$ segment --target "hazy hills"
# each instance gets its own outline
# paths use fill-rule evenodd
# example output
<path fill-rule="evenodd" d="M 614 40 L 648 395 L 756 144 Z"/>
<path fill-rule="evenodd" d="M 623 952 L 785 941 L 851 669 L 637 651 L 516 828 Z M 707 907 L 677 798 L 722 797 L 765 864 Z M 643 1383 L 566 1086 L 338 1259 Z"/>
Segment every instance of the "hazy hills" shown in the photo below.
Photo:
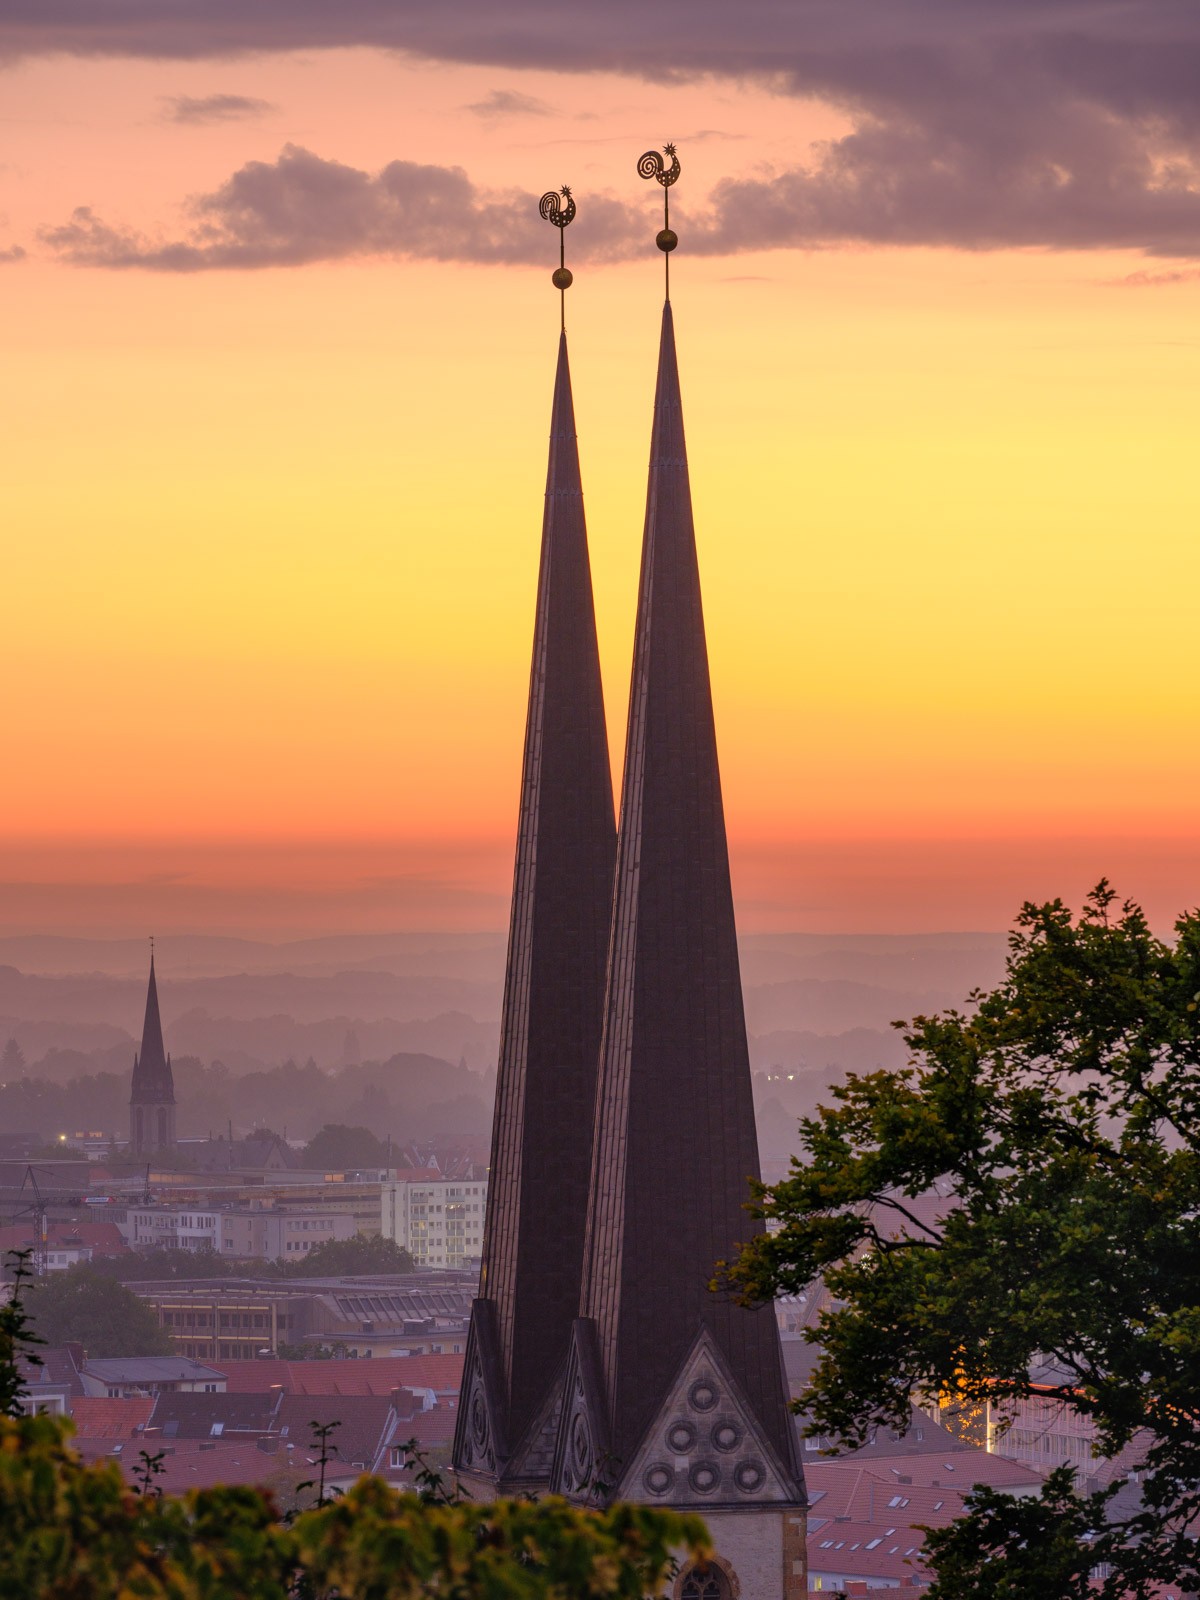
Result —
<path fill-rule="evenodd" d="M 166 1043 L 180 1064 L 180 1124 L 197 1133 L 226 1121 L 283 1123 L 303 1136 L 339 1106 L 398 1138 L 451 1135 L 456 1116 L 465 1135 L 487 1123 L 499 1029 L 505 941 L 501 934 L 320 937 L 281 944 L 207 936 L 163 937 L 156 948 Z M 1005 936 L 986 933 L 902 936 L 748 935 L 741 942 L 743 977 L 764 1159 L 780 1159 L 792 1147 L 795 1122 L 843 1072 L 899 1063 L 904 1046 L 891 1021 L 963 1003 L 972 987 L 993 985 L 1003 973 Z M 6 1125 L 66 1114 L 52 1086 L 109 1073 L 119 1082 L 75 1086 L 76 1106 L 89 1099 L 103 1126 L 119 1125 L 120 1099 L 141 1024 L 148 953 L 145 942 L 34 937 L 0 939 L 0 1042 L 16 1039 L 33 1080 L 17 1104 L 10 1089 L 1 1090 Z M 419 1094 L 401 1059 L 421 1060 Z"/>

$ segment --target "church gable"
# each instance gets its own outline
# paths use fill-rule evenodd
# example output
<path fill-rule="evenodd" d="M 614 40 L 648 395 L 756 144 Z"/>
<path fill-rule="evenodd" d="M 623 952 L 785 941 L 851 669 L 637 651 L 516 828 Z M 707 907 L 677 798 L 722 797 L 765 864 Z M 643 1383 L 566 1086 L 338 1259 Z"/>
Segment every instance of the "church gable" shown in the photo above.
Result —
<path fill-rule="evenodd" d="M 780 1462 L 707 1327 L 702 1328 L 663 1403 L 616 1488 L 618 1498 L 698 1510 L 796 1504 L 796 1493 L 789 1471 Z"/>
<path fill-rule="evenodd" d="M 489 1300 L 478 1299 L 473 1303 L 454 1447 L 454 1458 L 457 1471 L 495 1476 L 503 1465 L 506 1453 L 504 1423 L 501 1404 L 494 1322 L 494 1307 Z"/>
<path fill-rule="evenodd" d="M 595 1323 L 589 1318 L 575 1320 L 568 1359 L 551 1482 L 552 1491 L 584 1503 L 603 1504 L 612 1498 L 613 1479 L 621 1464 L 612 1461 L 609 1449 L 609 1434 L 601 1365 L 596 1340 Z"/>

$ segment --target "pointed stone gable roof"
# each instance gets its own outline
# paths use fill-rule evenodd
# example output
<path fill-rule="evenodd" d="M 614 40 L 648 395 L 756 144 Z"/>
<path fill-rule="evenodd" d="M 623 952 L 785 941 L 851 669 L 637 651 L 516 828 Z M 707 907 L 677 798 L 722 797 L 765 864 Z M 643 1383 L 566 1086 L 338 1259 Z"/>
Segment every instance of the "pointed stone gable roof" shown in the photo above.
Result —
<path fill-rule="evenodd" d="M 632 1461 L 623 1463 L 614 1489 L 618 1499 L 667 1502 L 696 1509 L 739 1509 L 750 1499 L 757 1503 L 795 1504 L 791 1458 L 780 1460 L 752 1407 L 748 1405 L 709 1329 L 703 1327 Z"/>
<path fill-rule="evenodd" d="M 154 960 L 152 954 L 145 1015 L 140 1050 L 135 1059 L 131 1093 L 131 1103 L 174 1103 L 173 1077 L 168 1058 L 165 1053 L 158 1001 Z"/>
<path fill-rule="evenodd" d="M 480 1291 L 468 1344 L 462 1409 L 455 1463 L 498 1477 L 526 1472 L 520 1460 L 535 1444 L 552 1386 L 565 1364 L 572 1320 L 576 1316 L 587 1202 L 596 1069 L 601 1033 L 616 831 L 566 333 L 560 337 L 553 406 L 490 1173 L 489 1200 Z"/>
<path fill-rule="evenodd" d="M 742 1209 L 759 1168 L 746 1035 L 672 317 L 669 303 L 663 313 L 627 742 L 604 1040 L 600 1064 L 590 1207 L 580 1316 L 591 1326 L 606 1415 L 596 1418 L 587 1383 L 569 1377 L 557 1462 L 605 1452 L 626 1471 L 636 1459 L 704 1330 L 743 1412 L 772 1453 L 771 1498 L 785 1490 L 799 1499 L 777 1331 L 770 1306 L 748 1311 L 708 1290 L 717 1264 L 760 1227 Z M 575 1365 L 582 1369 L 589 1341 L 577 1330 Z M 559 1486 L 577 1493 L 568 1473 Z"/>

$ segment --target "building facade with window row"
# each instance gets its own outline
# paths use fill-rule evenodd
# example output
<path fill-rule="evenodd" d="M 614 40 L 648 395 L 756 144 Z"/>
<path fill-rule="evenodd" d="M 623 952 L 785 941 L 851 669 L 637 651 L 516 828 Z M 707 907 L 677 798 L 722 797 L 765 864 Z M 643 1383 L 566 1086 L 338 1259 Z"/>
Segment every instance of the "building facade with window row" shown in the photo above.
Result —
<path fill-rule="evenodd" d="M 132 1249 L 164 1248 L 197 1251 L 209 1250 L 233 1259 L 296 1260 L 326 1241 L 353 1238 L 357 1229 L 352 1214 L 323 1207 L 296 1208 L 254 1207 L 228 1208 L 202 1207 L 175 1203 L 130 1206 L 121 1229 Z"/>
<path fill-rule="evenodd" d="M 486 1180 L 451 1180 L 435 1174 L 397 1178 L 381 1185 L 381 1232 L 411 1253 L 417 1265 L 451 1269 L 466 1268 L 480 1261 L 488 1188 Z"/>

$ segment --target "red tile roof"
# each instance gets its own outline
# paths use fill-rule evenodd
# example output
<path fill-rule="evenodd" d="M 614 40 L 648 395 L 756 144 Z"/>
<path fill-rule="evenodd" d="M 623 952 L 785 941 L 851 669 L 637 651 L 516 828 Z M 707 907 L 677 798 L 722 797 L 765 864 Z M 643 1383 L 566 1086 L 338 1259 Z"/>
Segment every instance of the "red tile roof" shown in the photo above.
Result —
<path fill-rule="evenodd" d="M 168 1495 L 179 1495 L 191 1488 L 203 1488 L 221 1484 L 288 1488 L 313 1476 L 313 1470 L 300 1450 L 288 1453 L 282 1445 L 273 1455 L 260 1451 L 252 1441 L 181 1441 L 177 1446 L 166 1448 L 162 1464 L 164 1472 L 155 1478 L 155 1485 Z M 152 1455 L 164 1447 L 159 1442 L 144 1446 L 135 1441 L 125 1446 L 119 1459 L 122 1472 L 128 1481 L 135 1481 L 141 1464 L 139 1458 L 142 1448 Z"/>
<path fill-rule="evenodd" d="M 930 1582 L 930 1574 L 922 1560 L 923 1534 L 900 1523 L 863 1523 L 830 1521 L 809 1535 L 807 1550 L 810 1575 L 829 1575 L 845 1579 L 889 1579 L 905 1586 Z"/>
<path fill-rule="evenodd" d="M 369 1472 L 386 1463 L 381 1461 L 382 1452 L 393 1436 L 393 1420 L 390 1397 L 370 1395 L 293 1395 L 282 1398 L 278 1420 L 281 1436 L 295 1445 L 297 1454 L 304 1452 L 306 1458 L 314 1456 L 318 1448 L 312 1433 L 312 1425 L 337 1424 L 329 1438 L 339 1475 L 348 1472 Z"/>
<path fill-rule="evenodd" d="M 823 1523 L 842 1517 L 863 1523 L 945 1525 L 960 1515 L 969 1486 L 954 1490 L 886 1482 L 864 1468 L 853 1469 L 811 1464 L 806 1467 L 806 1485 L 810 1500 L 810 1529 L 814 1534 Z"/>
<path fill-rule="evenodd" d="M 458 1408 L 439 1404 L 431 1410 L 417 1413 L 413 1416 L 398 1418 L 390 1440 L 390 1444 L 402 1444 L 414 1437 L 422 1450 L 450 1444 L 453 1439 Z"/>
<path fill-rule="evenodd" d="M 882 1480 L 898 1481 L 906 1475 L 913 1484 L 966 1490 L 978 1483 L 1014 1490 L 1029 1488 L 1039 1492 L 1045 1479 L 1032 1467 L 980 1449 L 962 1449 L 957 1451 L 933 1454 L 885 1456 L 873 1454 L 861 1464 Z M 853 1455 L 847 1458 L 847 1463 L 858 1464 Z"/>
<path fill-rule="evenodd" d="M 858 1455 L 829 1459 L 805 1459 L 805 1477 L 810 1500 L 808 1555 L 810 1572 L 844 1580 L 888 1580 L 907 1586 L 931 1581 L 921 1562 L 924 1536 L 915 1525 L 945 1526 L 963 1513 L 963 1501 L 976 1484 L 984 1483 L 1018 1492 L 1040 1491 L 1043 1479 L 1033 1470 L 978 1449 L 960 1449 L 936 1454 Z"/>
<path fill-rule="evenodd" d="M 136 1398 L 112 1398 L 89 1396 L 77 1396 L 71 1400 L 71 1415 L 74 1421 L 77 1441 L 105 1439 L 110 1441 L 130 1438 L 149 1421 L 155 1405 L 154 1397 Z"/>
<path fill-rule="evenodd" d="M 229 1392 L 262 1392 L 278 1384 L 289 1394 L 330 1395 L 387 1395 L 396 1387 L 430 1388 L 439 1394 L 457 1394 L 461 1386 L 464 1356 L 450 1355 L 322 1360 L 293 1362 L 271 1359 L 217 1362 L 215 1369 L 225 1374 Z"/>
<path fill-rule="evenodd" d="M 113 1255 L 127 1253 L 128 1246 L 116 1223 L 111 1221 L 83 1222 L 78 1223 L 50 1221 L 47 1225 L 47 1246 L 53 1249 L 69 1248 L 68 1241 L 77 1241 L 92 1250 L 94 1254 Z M 14 1224 L 0 1227 L 0 1252 L 34 1247 L 35 1239 L 32 1224 Z"/>

